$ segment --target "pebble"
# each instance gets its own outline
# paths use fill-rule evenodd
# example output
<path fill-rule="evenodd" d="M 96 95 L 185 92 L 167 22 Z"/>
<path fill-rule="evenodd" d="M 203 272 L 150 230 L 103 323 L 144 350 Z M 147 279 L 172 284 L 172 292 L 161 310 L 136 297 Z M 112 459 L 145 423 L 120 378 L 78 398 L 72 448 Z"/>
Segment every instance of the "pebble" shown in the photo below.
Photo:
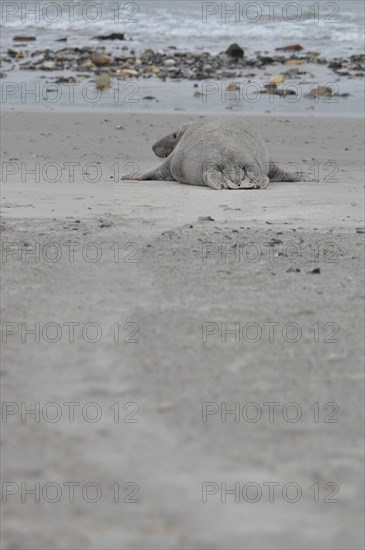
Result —
<path fill-rule="evenodd" d="M 340 77 L 362 77 L 365 73 L 365 54 L 353 54 L 349 59 L 343 58 L 325 59 L 321 57 L 319 52 L 305 51 L 298 43 L 276 48 L 277 53 L 269 55 L 257 52 L 250 58 L 246 56 L 243 48 L 237 44 L 231 44 L 227 50 L 215 55 L 205 51 L 180 51 L 170 47 L 167 52 L 157 52 L 150 48 L 138 53 L 124 46 L 112 54 L 102 50 L 101 46 L 65 47 L 57 51 L 47 49 L 30 52 L 23 47 L 21 51 L 9 48 L 0 55 L 3 63 L 9 63 L 10 67 L 4 66 L 7 71 L 16 68 L 24 70 L 74 71 L 85 79 L 93 73 L 97 78 L 99 68 L 107 67 L 111 76 L 118 78 L 140 77 L 147 78 L 154 76 L 163 80 L 189 80 L 198 81 L 207 79 L 230 80 L 237 78 L 256 78 L 255 69 L 263 69 L 267 66 L 289 68 L 282 74 L 275 73 L 268 77 L 271 85 L 283 85 L 286 77 L 295 78 L 307 72 L 299 69 L 299 65 L 324 63 Z M 92 37 L 98 40 L 121 40 L 116 32 L 109 35 Z M 13 37 L 21 42 L 34 38 L 25 35 Z M 234 82 L 229 85 L 234 92 Z M 285 95 L 279 90 L 277 95 Z"/>
<path fill-rule="evenodd" d="M 176 65 L 176 61 L 173 59 L 168 59 L 164 60 L 163 64 L 166 66 L 171 67 Z"/>
<path fill-rule="evenodd" d="M 93 64 L 98 67 L 108 66 L 112 65 L 112 59 L 109 55 L 102 53 L 98 53 L 92 60 Z"/>
<path fill-rule="evenodd" d="M 52 70 L 56 67 L 56 63 L 53 61 L 47 61 L 43 63 L 42 64 L 40 68 L 44 70 Z"/>
<path fill-rule="evenodd" d="M 123 69 L 120 74 L 122 75 L 129 76 L 138 76 L 138 71 L 133 69 Z"/>
<path fill-rule="evenodd" d="M 311 89 L 309 93 L 305 95 L 307 96 L 305 97 L 315 98 L 313 99 L 320 97 L 328 97 L 333 95 L 333 93 L 332 88 L 325 86 L 318 86 L 315 88 Z"/>
<path fill-rule="evenodd" d="M 276 84 L 280 84 L 284 83 L 285 79 L 283 75 L 271 75 L 269 79 L 270 82 Z"/>
<path fill-rule="evenodd" d="M 232 43 L 226 51 L 227 56 L 237 59 L 243 58 L 244 56 L 244 51 L 238 44 L 234 43 L 233 45 Z"/>
<path fill-rule="evenodd" d="M 100 76 L 96 79 L 95 86 L 97 90 L 101 90 L 102 91 L 106 90 L 110 88 L 110 77 L 107 73 Z"/>
<path fill-rule="evenodd" d="M 238 91 L 240 90 L 240 86 L 239 83 L 230 83 L 227 87 L 227 91 Z"/>

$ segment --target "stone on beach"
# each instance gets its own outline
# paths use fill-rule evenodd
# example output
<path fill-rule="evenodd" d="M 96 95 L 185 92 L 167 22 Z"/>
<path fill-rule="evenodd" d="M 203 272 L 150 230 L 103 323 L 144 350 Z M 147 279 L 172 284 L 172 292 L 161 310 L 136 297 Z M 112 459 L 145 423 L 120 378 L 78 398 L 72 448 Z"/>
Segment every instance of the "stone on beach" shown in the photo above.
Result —
<path fill-rule="evenodd" d="M 169 59 L 164 60 L 163 64 L 168 67 L 172 67 L 176 65 L 176 61 L 173 59 L 169 58 Z"/>
<path fill-rule="evenodd" d="M 96 89 L 102 91 L 106 90 L 110 88 L 110 75 L 107 73 L 105 73 L 97 78 L 95 84 Z"/>
<path fill-rule="evenodd" d="M 225 53 L 230 57 L 237 59 L 245 57 L 244 56 L 244 51 L 238 44 L 234 43 L 235 44 L 231 44 Z"/>
<path fill-rule="evenodd" d="M 95 67 L 96 65 L 89 59 L 85 61 L 82 66 L 85 69 L 95 69 Z"/>
<path fill-rule="evenodd" d="M 327 86 L 318 86 L 316 87 L 311 89 L 309 93 L 305 95 L 307 96 L 306 97 L 314 98 L 323 97 L 329 97 L 333 95 L 333 89 Z"/>
<path fill-rule="evenodd" d="M 227 87 L 227 91 L 231 91 L 230 92 L 234 91 L 238 91 L 240 90 L 240 86 L 239 83 L 229 83 Z"/>
<path fill-rule="evenodd" d="M 4 65 L 7 70 L 46 71 L 56 70 L 63 71 L 90 72 L 95 74 L 95 78 L 100 75 L 99 69 L 106 67 L 115 77 L 140 77 L 146 79 L 155 76 L 162 81 L 171 80 L 185 80 L 198 81 L 210 79 L 232 82 L 235 78 L 266 79 L 273 84 L 283 84 L 286 78 L 297 78 L 301 75 L 308 74 L 308 69 L 300 72 L 296 67 L 301 65 L 325 64 L 340 77 L 363 77 L 365 70 L 365 58 L 363 54 L 355 54 L 349 58 L 337 58 L 326 60 L 317 52 L 309 51 L 298 55 L 293 52 L 289 57 L 283 54 L 267 54 L 267 52 L 256 52 L 250 57 L 245 57 L 243 49 L 237 44 L 231 44 L 228 49 L 217 54 L 204 51 L 181 51 L 177 50 L 160 52 L 149 48 L 138 52 L 125 46 L 114 51 L 107 51 L 99 46 L 67 47 L 53 51 L 49 48 L 35 51 L 27 51 L 23 46 L 25 42 L 20 42 L 0 55 L 1 62 L 12 64 L 11 68 Z M 273 75 L 256 71 L 265 71 L 267 65 L 278 67 Z M 281 72 L 278 66 L 286 66 L 290 70 Z M 12 63 L 27 57 L 26 63 Z M 21 51 L 16 50 L 16 46 L 21 47 Z M 89 74 L 79 75 L 88 78 Z M 288 72 L 296 70 L 296 74 Z M 289 47 L 299 46 L 295 44 Z"/>
<path fill-rule="evenodd" d="M 139 74 L 137 70 L 131 69 L 123 69 L 120 74 L 126 76 L 138 76 Z"/>
<path fill-rule="evenodd" d="M 100 54 L 96 54 L 92 60 L 93 64 L 98 67 L 106 66 L 110 66 L 112 63 L 112 58 L 108 55 L 104 53 L 98 53 Z"/>
<path fill-rule="evenodd" d="M 276 84 L 280 84 L 284 83 L 285 79 L 283 75 L 271 75 L 269 79 L 270 83 Z"/>
<path fill-rule="evenodd" d="M 45 61 L 41 66 L 40 68 L 44 70 L 52 70 L 56 67 L 56 63 L 53 61 Z"/>
<path fill-rule="evenodd" d="M 198 98 L 207 97 L 207 94 L 204 93 L 199 91 L 195 91 L 197 92 L 194 92 L 193 97 Z"/>

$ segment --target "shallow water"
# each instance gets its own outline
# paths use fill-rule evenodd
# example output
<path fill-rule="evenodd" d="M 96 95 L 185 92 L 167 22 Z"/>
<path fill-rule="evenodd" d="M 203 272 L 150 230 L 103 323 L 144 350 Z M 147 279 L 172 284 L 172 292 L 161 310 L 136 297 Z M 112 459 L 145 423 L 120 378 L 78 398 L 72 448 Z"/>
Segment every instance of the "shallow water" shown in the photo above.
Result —
<path fill-rule="evenodd" d="M 289 43 L 301 43 L 306 49 L 317 50 L 325 56 L 341 56 L 364 50 L 364 4 L 362 0 L 339 0 L 335 2 L 306 0 L 296 1 L 248 1 L 152 0 L 139 0 L 128 2 L 91 2 L 87 0 L 68 2 L 41 0 L 37 2 L 18 3 L 14 2 L 2 3 L 3 46 L 10 45 L 13 35 L 23 33 L 37 35 L 37 41 L 33 48 L 53 47 L 54 40 L 67 36 L 69 46 L 89 45 L 92 36 L 104 33 L 124 32 L 129 44 L 138 50 L 148 47 L 159 49 L 174 46 L 180 49 L 205 49 L 213 53 L 226 49 L 230 43 L 237 42 L 250 53 L 259 50 L 272 51 L 275 47 Z M 121 45 L 112 43 L 116 48 Z"/>

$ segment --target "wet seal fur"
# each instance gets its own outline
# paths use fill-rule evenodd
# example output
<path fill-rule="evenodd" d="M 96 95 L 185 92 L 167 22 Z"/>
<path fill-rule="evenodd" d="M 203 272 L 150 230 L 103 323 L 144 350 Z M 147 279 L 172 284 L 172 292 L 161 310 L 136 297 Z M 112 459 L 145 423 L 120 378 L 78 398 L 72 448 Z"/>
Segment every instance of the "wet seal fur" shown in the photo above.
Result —
<path fill-rule="evenodd" d="M 184 124 L 171 134 L 161 139 L 153 145 L 153 150 L 158 157 L 167 159 L 160 167 L 136 178 L 140 181 L 147 180 L 168 180 L 192 185 L 207 186 L 215 190 L 224 189 L 264 189 L 270 181 L 281 181 L 286 182 L 301 181 L 300 177 L 284 171 L 269 159 L 264 140 L 248 122 L 241 118 L 221 117 L 203 117 L 191 123 Z"/>

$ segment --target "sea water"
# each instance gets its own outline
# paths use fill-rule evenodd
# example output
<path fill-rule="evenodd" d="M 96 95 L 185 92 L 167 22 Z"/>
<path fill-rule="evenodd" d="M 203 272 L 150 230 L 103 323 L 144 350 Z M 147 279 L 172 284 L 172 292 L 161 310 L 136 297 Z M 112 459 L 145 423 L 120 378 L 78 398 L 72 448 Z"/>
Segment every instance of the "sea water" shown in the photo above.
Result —
<path fill-rule="evenodd" d="M 121 53 L 122 47 L 137 54 L 147 48 L 166 52 L 170 47 L 185 51 L 207 51 L 213 54 L 225 51 L 230 44 L 236 42 L 245 50 L 245 55 L 252 58 L 258 53 L 274 53 L 275 48 L 289 44 L 301 44 L 305 50 L 316 51 L 327 60 L 364 52 L 364 0 L 298 0 L 222 1 L 176 0 L 97 1 L 83 0 L 39 0 L 35 2 L 1 2 L 2 37 L 1 46 L 3 52 L 14 45 L 13 36 L 19 34 L 35 36 L 37 41 L 27 43 L 26 48 L 30 53 L 47 48 L 55 51 L 64 47 L 100 46 L 113 53 Z M 363 83 L 360 77 L 350 79 L 346 77 L 340 81 L 339 92 L 352 94 L 349 98 L 332 101 L 325 100 L 311 105 L 308 100 L 298 102 L 288 99 L 261 97 L 259 102 L 229 100 L 222 102 L 217 95 L 204 102 L 193 97 L 193 82 L 162 82 L 157 79 L 138 79 L 138 104 L 125 102 L 121 105 L 115 102 L 115 91 L 103 94 L 103 102 L 87 105 L 77 89 L 74 104 L 68 106 L 118 108 L 138 110 L 169 110 L 180 109 L 201 111 L 234 109 L 243 112 L 285 111 L 295 113 L 310 109 L 315 113 L 342 114 L 361 113 L 363 105 Z M 324 65 L 311 65 L 311 73 L 304 93 L 309 91 L 312 80 L 322 85 L 336 81 L 337 76 Z M 30 71 L 21 71 L 17 75 L 10 71 L 2 81 L 35 79 L 36 75 Z M 124 33 L 125 40 L 98 42 L 93 37 L 114 32 Z M 152 94 L 156 96 L 156 101 L 143 101 L 143 97 Z M 68 102 L 61 100 L 58 105 L 49 104 L 52 109 Z M 67 38 L 67 43 L 57 42 L 60 38 Z M 47 73 L 47 79 L 60 73 Z M 18 103 L 16 96 L 7 103 Z"/>
<path fill-rule="evenodd" d="M 163 50 L 170 45 L 182 50 L 204 50 L 214 53 L 227 49 L 230 43 L 237 42 L 249 53 L 266 50 L 271 51 L 276 47 L 289 43 L 300 43 L 305 49 L 316 50 L 326 57 L 345 56 L 364 51 L 364 0 L 345 0 L 327 1 L 302 0 L 290 1 L 284 0 L 232 1 L 170 0 L 96 1 L 84 0 L 62 1 L 39 0 L 35 2 L 1 2 L 2 47 L 10 46 L 14 34 L 36 35 L 38 41 L 30 47 L 36 48 L 53 47 L 56 39 L 67 37 L 69 46 L 89 45 L 92 36 L 114 32 L 124 32 L 129 46 L 141 50 L 148 48 Z"/>

